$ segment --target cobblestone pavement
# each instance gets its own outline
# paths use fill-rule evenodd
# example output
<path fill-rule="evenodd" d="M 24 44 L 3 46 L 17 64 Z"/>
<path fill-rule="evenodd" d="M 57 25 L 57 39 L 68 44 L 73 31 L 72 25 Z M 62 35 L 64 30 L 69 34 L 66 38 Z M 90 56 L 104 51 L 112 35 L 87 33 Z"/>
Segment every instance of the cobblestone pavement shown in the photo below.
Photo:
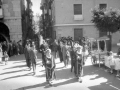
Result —
<path fill-rule="evenodd" d="M 74 75 L 74 73 L 70 72 L 70 64 L 67 68 L 63 68 L 64 64 L 62 63 L 60 63 L 59 59 L 56 59 L 56 71 L 55 69 L 57 79 L 55 81 L 54 79 L 53 86 L 51 87 L 47 86 L 47 84 L 45 78 L 45 73 L 44 69 L 41 65 L 41 56 L 42 55 L 38 54 L 37 68 L 37 72 L 35 76 L 32 75 L 32 71 L 28 71 L 26 65 L 24 57 L 24 55 L 20 55 L 15 57 L 16 56 L 11 57 L 10 62 L 9 60 L 8 65 L 0 64 L 0 90 L 42 90 L 46 89 L 51 90 L 88 90 L 120 90 L 120 79 L 116 77 L 115 78 L 115 74 L 112 75 L 107 72 L 106 72 L 105 68 L 102 67 L 100 68 L 96 66 L 91 65 L 90 57 L 88 60 L 87 60 L 85 65 L 84 68 L 83 82 L 81 83 L 78 82 Z"/>

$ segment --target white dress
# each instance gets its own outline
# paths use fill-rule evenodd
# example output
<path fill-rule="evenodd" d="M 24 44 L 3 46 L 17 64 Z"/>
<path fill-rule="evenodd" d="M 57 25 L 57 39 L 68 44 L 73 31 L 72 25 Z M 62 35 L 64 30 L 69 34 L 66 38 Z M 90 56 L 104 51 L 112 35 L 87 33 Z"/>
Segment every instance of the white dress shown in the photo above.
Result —
<path fill-rule="evenodd" d="M 105 56 L 105 66 L 109 68 L 110 68 L 110 61 L 109 56 Z"/>
<path fill-rule="evenodd" d="M 114 66 L 115 64 L 115 58 L 114 60 L 113 56 L 109 56 L 110 64 L 110 66 Z"/>
<path fill-rule="evenodd" d="M 2 54 L 2 49 L 0 47 L 0 63 L 2 61 L 3 53 Z"/>
<path fill-rule="evenodd" d="M 115 70 L 120 70 L 120 58 L 115 58 Z"/>

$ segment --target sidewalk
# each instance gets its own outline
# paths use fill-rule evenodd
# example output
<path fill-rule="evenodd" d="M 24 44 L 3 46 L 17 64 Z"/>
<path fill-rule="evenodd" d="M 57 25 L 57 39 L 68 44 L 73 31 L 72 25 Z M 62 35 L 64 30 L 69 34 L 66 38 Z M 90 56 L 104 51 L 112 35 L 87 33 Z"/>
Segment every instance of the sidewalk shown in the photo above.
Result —
<path fill-rule="evenodd" d="M 38 53 L 39 60 L 38 58 L 37 65 L 37 73 L 34 77 L 32 74 L 33 71 L 29 71 L 25 70 L 27 69 L 24 57 L 24 55 L 17 56 L 15 57 L 11 57 L 11 59 L 8 64 L 9 65 L 4 66 L 0 66 L 1 70 L 0 71 L 0 90 L 45 90 L 43 89 L 52 90 L 120 90 L 120 80 L 117 78 L 116 78 L 114 74 L 112 75 L 107 72 L 106 73 L 104 68 L 101 68 L 91 65 L 91 61 L 89 57 L 83 69 L 84 71 L 84 76 L 82 77 L 83 81 L 82 83 L 79 83 L 75 77 L 73 72 L 70 72 L 70 63 L 69 66 L 67 68 L 63 68 L 64 64 L 62 63 L 60 63 L 59 58 L 55 60 L 56 64 L 56 68 L 55 70 L 57 79 L 54 82 L 52 87 L 47 86 L 47 85 L 45 77 L 45 72 L 44 67 L 41 67 L 41 57 Z"/>

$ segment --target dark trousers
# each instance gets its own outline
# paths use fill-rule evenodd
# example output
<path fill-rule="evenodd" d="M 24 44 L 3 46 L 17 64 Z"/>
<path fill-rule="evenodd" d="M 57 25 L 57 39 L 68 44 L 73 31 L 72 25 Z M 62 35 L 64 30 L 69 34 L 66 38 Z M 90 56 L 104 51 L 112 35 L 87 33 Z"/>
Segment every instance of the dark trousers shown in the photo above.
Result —
<path fill-rule="evenodd" d="M 55 77 L 55 72 L 53 67 L 52 69 L 46 68 L 46 80 L 48 81 L 52 81 Z"/>
<path fill-rule="evenodd" d="M 34 72 L 36 69 L 36 59 L 32 59 L 31 61 L 33 70 Z"/>
<path fill-rule="evenodd" d="M 31 61 L 28 57 L 26 60 L 27 67 L 31 68 Z"/>
<path fill-rule="evenodd" d="M 71 60 L 71 73 L 74 67 L 74 73 L 75 71 L 75 61 L 73 60 Z"/>
<path fill-rule="evenodd" d="M 81 61 L 76 61 L 75 66 L 75 72 L 74 72 L 77 77 L 81 77 L 83 73 L 83 65 Z"/>
<path fill-rule="evenodd" d="M 42 52 L 42 63 L 45 68 L 46 65 L 46 59 L 44 54 Z"/>
<path fill-rule="evenodd" d="M 63 60 L 62 52 L 60 50 L 59 53 L 60 62 L 64 61 Z"/>

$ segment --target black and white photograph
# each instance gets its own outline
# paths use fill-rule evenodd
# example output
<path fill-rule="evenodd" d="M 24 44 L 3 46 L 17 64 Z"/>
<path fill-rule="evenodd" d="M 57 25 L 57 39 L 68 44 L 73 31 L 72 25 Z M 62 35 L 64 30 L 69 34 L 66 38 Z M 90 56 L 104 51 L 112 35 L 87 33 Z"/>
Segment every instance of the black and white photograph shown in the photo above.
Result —
<path fill-rule="evenodd" d="M 120 0 L 0 0 L 0 90 L 120 90 Z"/>

